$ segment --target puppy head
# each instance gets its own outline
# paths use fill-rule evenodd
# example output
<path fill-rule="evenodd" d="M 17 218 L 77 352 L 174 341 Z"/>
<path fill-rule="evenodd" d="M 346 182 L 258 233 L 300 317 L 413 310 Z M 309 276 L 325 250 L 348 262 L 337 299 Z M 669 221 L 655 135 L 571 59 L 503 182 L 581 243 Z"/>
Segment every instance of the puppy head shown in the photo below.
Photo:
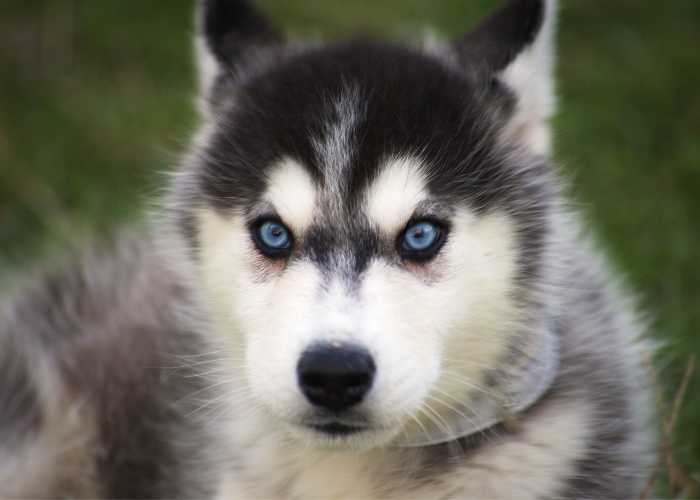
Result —
<path fill-rule="evenodd" d="M 440 423 L 476 393 L 497 391 L 499 367 L 517 350 L 519 339 L 534 321 L 545 274 L 543 259 L 547 241 L 545 219 L 552 197 L 548 172 L 541 158 L 547 143 L 536 129 L 545 126 L 550 99 L 531 106 L 517 86 L 528 78 L 513 78 L 515 64 L 546 45 L 538 40 L 552 7 L 537 1 L 512 1 L 468 36 L 431 54 L 361 42 L 324 49 L 290 49 L 259 13 L 244 3 L 209 0 L 203 4 L 204 41 L 210 64 L 203 82 L 209 126 L 175 186 L 181 224 L 190 237 L 204 290 L 214 306 L 217 340 L 241 348 L 242 359 L 230 362 L 241 369 L 253 404 L 260 404 L 297 438 L 313 446 L 365 449 Z"/>

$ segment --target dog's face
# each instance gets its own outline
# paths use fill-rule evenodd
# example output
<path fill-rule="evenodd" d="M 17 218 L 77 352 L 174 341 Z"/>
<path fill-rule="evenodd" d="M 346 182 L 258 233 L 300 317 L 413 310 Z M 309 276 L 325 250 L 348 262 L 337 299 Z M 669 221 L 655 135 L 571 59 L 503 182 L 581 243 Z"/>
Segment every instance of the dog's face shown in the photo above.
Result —
<path fill-rule="evenodd" d="M 543 105 L 524 105 L 517 80 L 524 74 L 508 75 L 523 57 L 542 58 L 536 51 L 546 8 L 542 2 L 513 2 L 468 36 L 436 54 L 358 43 L 333 49 L 285 50 L 279 36 L 251 9 L 236 2 L 209 1 L 204 6 L 205 33 L 215 69 L 207 83 L 209 129 L 179 188 L 189 204 L 182 208 L 183 224 L 190 232 L 205 291 L 212 303 L 219 342 L 242 350 L 230 359 L 245 378 L 252 404 L 260 404 L 298 439 L 315 446 L 363 449 L 416 433 L 452 418 L 472 395 L 497 390 L 499 367 L 514 353 L 530 318 L 523 311 L 536 309 L 547 229 L 542 223 L 551 195 L 541 155 L 547 147 Z M 512 24 L 529 28 L 486 58 L 482 45 Z M 233 42 L 229 32 L 241 29 L 238 18 L 258 27 L 250 43 Z M 532 98 L 547 103 L 549 98 L 533 94 Z M 239 9 L 232 21 L 231 3 Z M 514 15 L 526 23 L 511 23 Z"/>

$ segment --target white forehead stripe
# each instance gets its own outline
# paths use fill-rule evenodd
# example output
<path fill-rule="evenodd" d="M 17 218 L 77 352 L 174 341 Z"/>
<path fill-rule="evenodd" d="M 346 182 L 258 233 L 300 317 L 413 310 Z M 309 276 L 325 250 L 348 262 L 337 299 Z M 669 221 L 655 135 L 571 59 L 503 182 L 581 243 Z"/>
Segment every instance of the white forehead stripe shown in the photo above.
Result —
<path fill-rule="evenodd" d="M 272 204 L 282 221 L 295 231 L 302 230 L 311 224 L 315 210 L 317 197 L 317 190 L 312 178 L 306 169 L 290 158 L 284 158 L 269 177 L 268 186 L 264 199 Z"/>
<path fill-rule="evenodd" d="M 349 166 L 352 155 L 351 134 L 363 112 L 360 106 L 360 97 L 358 88 L 351 87 L 346 89 L 328 104 L 328 115 L 334 118 L 326 124 L 325 135 L 322 140 L 316 139 L 312 142 L 324 166 L 325 180 L 325 188 L 331 192 L 340 193 L 347 182 L 350 170 Z"/>
<path fill-rule="evenodd" d="M 425 178 L 422 172 L 422 164 L 416 159 L 405 158 L 392 161 L 383 169 L 376 180 L 368 187 L 365 200 L 367 215 L 380 229 L 389 233 L 395 232 L 403 228 L 412 215 L 417 205 L 427 197 Z"/>

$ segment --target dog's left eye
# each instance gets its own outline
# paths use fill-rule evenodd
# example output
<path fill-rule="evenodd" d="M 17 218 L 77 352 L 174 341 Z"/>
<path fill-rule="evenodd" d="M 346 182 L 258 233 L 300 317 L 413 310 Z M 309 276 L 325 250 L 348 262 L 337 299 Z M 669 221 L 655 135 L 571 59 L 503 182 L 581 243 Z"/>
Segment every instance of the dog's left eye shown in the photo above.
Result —
<path fill-rule="evenodd" d="M 292 243 L 292 237 L 290 231 L 280 222 L 276 220 L 265 220 L 256 225 L 254 232 L 256 237 L 255 239 L 258 244 L 258 248 L 267 256 L 273 258 L 279 258 L 288 255 L 291 249 Z"/>
<path fill-rule="evenodd" d="M 290 238 L 287 230 L 282 224 L 272 221 L 266 221 L 260 225 L 259 232 L 262 242 L 272 248 L 284 248 L 288 246 Z"/>
<path fill-rule="evenodd" d="M 440 226 L 430 221 L 419 221 L 409 226 L 403 234 L 400 250 L 403 256 L 408 258 L 421 260 L 432 257 L 440 247 L 443 240 L 443 232 Z"/>

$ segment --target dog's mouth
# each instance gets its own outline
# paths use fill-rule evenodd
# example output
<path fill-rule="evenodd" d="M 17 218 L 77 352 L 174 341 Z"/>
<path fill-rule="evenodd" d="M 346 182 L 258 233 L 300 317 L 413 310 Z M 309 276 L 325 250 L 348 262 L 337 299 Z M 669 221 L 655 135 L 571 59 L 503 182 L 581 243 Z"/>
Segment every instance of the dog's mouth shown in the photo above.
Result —
<path fill-rule="evenodd" d="M 336 416 L 327 415 L 323 417 L 318 416 L 299 420 L 288 427 L 294 436 L 312 447 L 326 449 L 353 449 L 358 450 L 367 449 L 387 442 L 392 439 L 397 429 L 384 426 L 380 423 L 358 415 Z"/>
<path fill-rule="evenodd" d="M 367 417 L 361 413 L 351 412 L 341 415 L 330 415 L 317 412 L 316 414 L 309 415 L 298 424 L 308 429 L 331 438 L 345 438 L 365 432 L 373 430 L 374 427 Z"/>
<path fill-rule="evenodd" d="M 319 432 L 335 437 L 342 437 L 362 432 L 368 429 L 366 426 L 364 427 L 354 425 L 350 425 L 340 422 L 328 422 L 330 423 L 316 424 L 311 424 L 309 427 Z"/>

